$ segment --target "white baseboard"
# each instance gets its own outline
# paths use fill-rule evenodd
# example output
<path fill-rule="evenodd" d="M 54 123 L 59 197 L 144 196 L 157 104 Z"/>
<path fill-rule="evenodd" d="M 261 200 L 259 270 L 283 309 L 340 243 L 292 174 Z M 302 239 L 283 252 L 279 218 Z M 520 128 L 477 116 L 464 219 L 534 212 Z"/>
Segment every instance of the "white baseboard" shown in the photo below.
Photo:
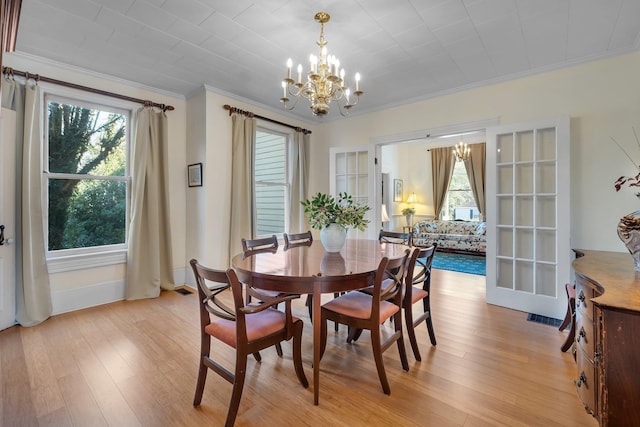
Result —
<path fill-rule="evenodd" d="M 100 283 L 76 288 L 51 292 L 53 314 L 55 315 L 82 309 L 119 301 L 124 300 L 125 296 L 125 280 L 118 280 Z M 180 286 L 186 283 L 186 268 L 174 269 L 174 282 L 176 286 Z"/>

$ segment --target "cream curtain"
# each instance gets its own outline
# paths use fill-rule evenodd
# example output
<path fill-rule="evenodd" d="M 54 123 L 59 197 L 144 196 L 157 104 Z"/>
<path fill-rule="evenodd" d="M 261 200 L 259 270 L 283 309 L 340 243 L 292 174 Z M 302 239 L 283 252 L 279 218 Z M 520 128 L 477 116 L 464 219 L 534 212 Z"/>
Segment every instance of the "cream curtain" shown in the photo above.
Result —
<path fill-rule="evenodd" d="M 450 147 L 444 147 L 442 148 L 434 148 L 430 150 L 432 166 L 432 182 L 433 188 L 434 210 L 436 218 L 441 218 L 441 212 L 453 172 L 455 164 L 455 160 Z"/>
<path fill-rule="evenodd" d="M 39 86 L 31 84 L 22 85 L 12 79 L 4 79 L 2 106 L 16 111 L 16 216 L 15 246 L 16 252 L 16 320 L 23 326 L 35 326 L 50 317 L 52 310 L 50 285 L 46 262 L 46 255 L 42 206 L 42 175 L 43 167 L 40 100 Z"/>
<path fill-rule="evenodd" d="M 174 288 L 172 257 L 169 189 L 168 182 L 168 144 L 167 119 L 164 112 L 157 112 L 151 107 L 142 107 L 137 114 L 137 123 L 132 161 L 132 192 L 131 201 L 132 211 L 129 229 L 125 295 L 127 300 L 158 297 L 161 290 L 170 290 Z"/>
<path fill-rule="evenodd" d="M 304 210 L 300 202 L 307 199 L 308 181 L 308 149 L 310 136 L 301 131 L 297 131 L 294 136 L 293 143 L 291 144 L 290 157 L 292 166 L 291 168 L 290 189 L 290 207 L 289 232 L 293 233 L 297 233 L 306 231 L 308 227 L 304 215 Z"/>
<path fill-rule="evenodd" d="M 476 204 L 480 212 L 482 221 L 487 219 L 484 218 L 485 210 L 485 179 L 486 175 L 485 171 L 486 157 L 486 143 L 481 143 L 479 144 L 473 144 L 469 146 L 470 152 L 468 159 L 464 161 L 465 167 Z"/>
<path fill-rule="evenodd" d="M 253 222 L 252 194 L 253 186 L 253 150 L 255 146 L 256 120 L 252 117 L 247 117 L 241 114 L 232 113 L 232 170 L 231 193 L 229 238 L 229 244 L 228 248 L 230 265 L 232 257 L 242 251 L 241 238 L 251 238 L 252 234 Z"/>

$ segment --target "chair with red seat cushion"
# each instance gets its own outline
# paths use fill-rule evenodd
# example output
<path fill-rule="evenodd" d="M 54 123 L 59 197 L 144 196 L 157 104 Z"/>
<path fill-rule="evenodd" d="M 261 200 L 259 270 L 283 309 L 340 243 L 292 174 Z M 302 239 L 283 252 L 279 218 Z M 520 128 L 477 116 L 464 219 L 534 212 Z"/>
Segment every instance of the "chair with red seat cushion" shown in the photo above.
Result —
<path fill-rule="evenodd" d="M 416 361 L 421 360 L 415 333 L 415 328 L 421 323 L 425 321 L 430 338 L 431 344 L 435 346 L 436 340 L 432 320 L 430 304 L 431 268 L 437 244 L 434 243 L 432 246 L 426 247 L 415 248 L 409 260 L 405 280 L 405 294 L 403 300 L 404 315 L 407 332 Z M 423 313 L 414 320 L 413 313 L 413 305 L 420 301 L 423 303 Z M 418 288 L 414 285 L 420 285 Z"/>
<path fill-rule="evenodd" d="M 349 292 L 322 305 L 321 314 L 321 346 L 320 353 L 322 357 L 326 348 L 327 334 L 327 320 L 347 325 L 352 329 L 367 330 L 371 331 L 371 343 L 379 378 L 385 394 L 390 394 L 390 387 L 387 379 L 382 356 L 383 352 L 396 341 L 402 366 L 406 372 L 409 368 L 403 338 L 401 312 L 406 262 L 409 254 L 408 248 L 403 256 L 390 259 L 386 257 L 382 259 L 372 280 L 372 294 L 357 291 Z M 394 320 L 394 332 L 382 343 L 382 336 L 381 325 L 392 316 Z"/>
<path fill-rule="evenodd" d="M 193 405 L 197 407 L 201 403 L 208 370 L 211 369 L 233 385 L 231 399 L 224 427 L 232 427 L 237 415 L 243 389 L 248 355 L 257 354 L 260 350 L 293 338 L 293 359 L 296 374 L 300 383 L 307 389 L 308 383 L 302 366 L 301 351 L 301 341 L 303 322 L 291 314 L 291 300 L 295 296 L 286 296 L 266 301 L 258 304 L 244 305 L 242 285 L 239 281 L 234 270 L 223 271 L 210 269 L 200 264 L 193 258 L 190 262 L 194 273 L 198 288 L 201 334 L 201 354 L 196 388 Z M 235 369 L 233 373 L 211 358 L 211 336 L 236 350 Z M 220 298 L 221 294 L 230 288 L 232 293 L 233 306 L 229 307 Z M 277 310 L 272 306 L 278 302 L 285 302 L 285 312 Z M 211 289 L 209 283 L 214 285 Z"/>

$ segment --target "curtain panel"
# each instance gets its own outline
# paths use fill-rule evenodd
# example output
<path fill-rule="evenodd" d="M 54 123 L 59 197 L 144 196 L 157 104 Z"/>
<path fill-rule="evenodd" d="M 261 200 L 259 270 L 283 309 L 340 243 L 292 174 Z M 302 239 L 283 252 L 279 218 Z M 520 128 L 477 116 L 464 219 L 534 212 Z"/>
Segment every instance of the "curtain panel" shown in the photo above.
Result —
<path fill-rule="evenodd" d="M 168 127 L 166 114 L 161 111 L 154 111 L 154 107 L 144 107 L 137 111 L 137 122 L 132 160 L 133 177 L 131 201 L 132 210 L 129 231 L 125 293 L 126 300 L 158 297 L 161 290 L 170 290 L 174 288 L 171 237 L 170 207 L 168 177 Z"/>
<path fill-rule="evenodd" d="M 430 150 L 432 166 L 432 179 L 434 206 L 434 213 L 437 218 L 441 218 L 442 210 L 447 193 L 449 187 L 455 164 L 455 159 L 451 151 L 451 147 L 443 147 L 439 148 L 433 148 Z"/>
<path fill-rule="evenodd" d="M 232 112 L 232 169 L 229 238 L 228 252 L 229 256 L 228 262 L 230 266 L 232 257 L 242 251 L 241 238 L 252 238 L 253 234 L 253 164 L 253 152 L 255 147 L 256 129 L 256 119 Z"/>
<path fill-rule="evenodd" d="M 308 198 L 308 167 L 309 163 L 308 156 L 308 151 L 310 136 L 298 130 L 294 136 L 292 143 L 289 157 L 292 165 L 291 169 L 290 188 L 290 206 L 289 229 L 289 233 L 299 233 L 307 230 L 307 224 L 304 215 L 304 209 L 300 202 Z"/>
<path fill-rule="evenodd" d="M 2 106 L 16 111 L 16 179 L 15 203 L 16 211 L 15 219 L 16 225 L 15 238 L 16 276 L 16 320 L 23 326 L 35 326 L 50 317 L 52 312 L 51 293 L 46 261 L 46 253 L 44 231 L 44 218 L 42 206 L 42 177 L 43 165 L 41 125 L 40 91 L 38 85 L 27 82 L 23 85 L 10 78 L 4 78 Z"/>
<path fill-rule="evenodd" d="M 486 143 L 482 143 L 478 144 L 473 144 L 469 146 L 470 150 L 469 157 L 464 162 L 474 199 L 481 215 L 481 220 L 486 220 L 485 215 L 485 194 L 486 166 Z"/>

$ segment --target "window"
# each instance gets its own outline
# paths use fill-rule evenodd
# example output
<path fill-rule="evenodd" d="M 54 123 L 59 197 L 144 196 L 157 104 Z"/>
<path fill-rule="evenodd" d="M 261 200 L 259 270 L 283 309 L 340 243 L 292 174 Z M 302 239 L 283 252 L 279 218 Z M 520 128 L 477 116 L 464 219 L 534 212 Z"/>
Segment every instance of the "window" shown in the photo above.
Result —
<path fill-rule="evenodd" d="M 464 162 L 458 160 L 455 165 L 448 191 L 444 204 L 444 219 L 453 220 L 466 220 L 479 221 L 479 212 L 471 189 Z"/>
<path fill-rule="evenodd" d="M 46 163 L 45 184 L 48 202 L 46 206 L 47 242 L 49 255 L 71 255 L 126 248 L 129 196 L 128 185 L 129 171 L 127 166 L 130 111 L 54 96 L 47 96 L 45 100 L 46 110 L 46 125 L 45 153 Z"/>
<path fill-rule="evenodd" d="M 289 193 L 287 166 L 288 136 L 261 128 L 257 130 L 254 157 L 254 196 L 255 200 L 254 223 L 255 237 L 269 236 L 273 234 L 281 234 L 287 230 L 287 220 Z"/>

